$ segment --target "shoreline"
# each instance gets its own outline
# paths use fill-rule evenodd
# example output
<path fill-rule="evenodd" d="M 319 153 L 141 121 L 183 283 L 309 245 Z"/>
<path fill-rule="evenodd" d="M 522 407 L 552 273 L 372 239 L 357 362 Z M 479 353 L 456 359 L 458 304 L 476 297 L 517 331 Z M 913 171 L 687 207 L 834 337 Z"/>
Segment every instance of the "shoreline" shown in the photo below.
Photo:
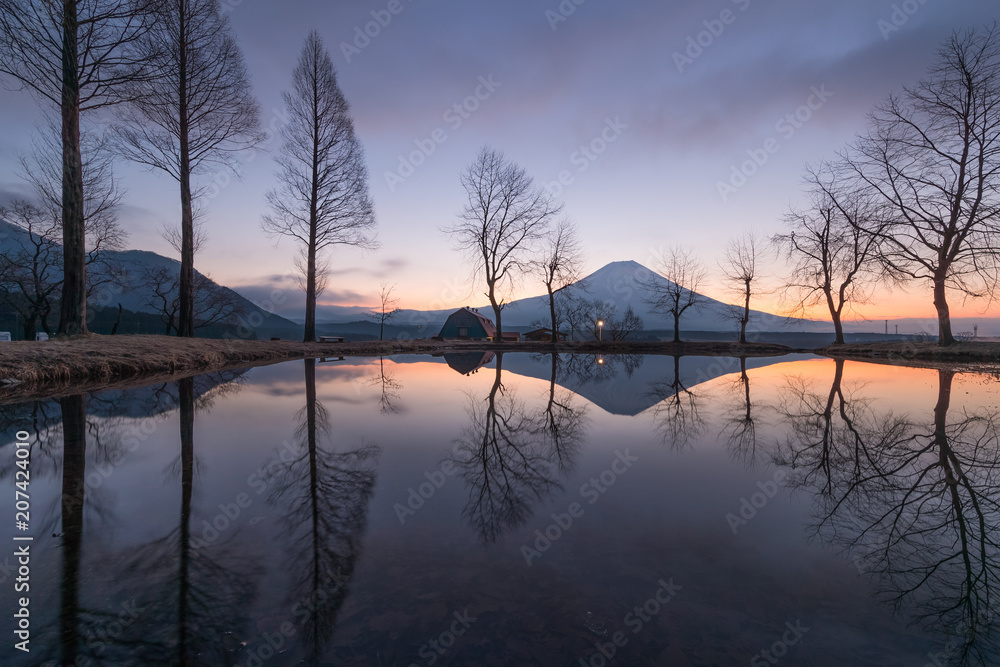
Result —
<path fill-rule="evenodd" d="M 782 356 L 797 351 L 781 345 L 720 343 L 576 342 L 552 343 L 526 342 L 498 344 L 484 341 L 391 340 L 336 343 L 307 343 L 288 341 L 254 341 L 195 338 L 191 339 L 153 335 L 105 336 L 91 335 L 40 342 L 21 341 L 0 343 L 0 403 L 148 384 L 216 371 L 248 368 L 307 358 L 340 357 L 372 357 L 405 354 L 441 354 L 483 351 L 552 353 L 696 355 L 701 356 Z"/>
<path fill-rule="evenodd" d="M 490 342 L 422 339 L 331 343 L 306 343 L 290 341 L 251 341 L 196 338 L 188 339 L 156 335 L 101 336 L 91 335 L 42 342 L 24 341 L 0 343 L 0 404 L 98 390 L 117 389 L 175 380 L 212 371 L 242 369 L 307 358 L 340 357 L 369 357 L 414 354 L 437 355 L 483 351 L 520 353 L 623 354 L 740 357 L 778 357 L 803 352 L 829 358 L 934 368 L 958 364 L 984 365 L 983 371 L 1000 372 L 1000 343 L 965 342 L 943 349 L 932 343 L 901 342 L 852 344 L 807 350 L 775 344 L 719 342 L 563 342 L 555 344 L 544 342 L 494 343 Z"/>

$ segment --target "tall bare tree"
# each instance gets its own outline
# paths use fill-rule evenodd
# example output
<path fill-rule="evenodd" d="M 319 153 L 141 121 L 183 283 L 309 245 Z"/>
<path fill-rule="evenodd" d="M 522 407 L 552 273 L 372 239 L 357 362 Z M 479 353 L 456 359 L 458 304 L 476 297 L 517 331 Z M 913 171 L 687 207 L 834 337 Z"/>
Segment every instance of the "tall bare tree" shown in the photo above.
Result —
<path fill-rule="evenodd" d="M 751 314 L 751 299 L 758 288 L 760 277 L 757 264 L 762 257 L 764 246 L 764 241 L 756 230 L 747 230 L 739 237 L 731 241 L 726 247 L 723 261 L 720 266 L 726 285 L 732 293 L 738 295 L 743 304 L 739 307 L 734 307 L 734 317 L 740 326 L 739 343 L 746 344 L 746 330 Z"/>
<path fill-rule="evenodd" d="M 672 318 L 674 329 L 673 342 L 680 343 L 680 320 L 686 312 L 700 308 L 707 301 L 699 292 L 706 277 L 706 271 L 700 262 L 686 249 L 673 245 L 658 260 L 656 268 L 660 275 L 655 275 L 642 279 L 641 284 L 646 290 L 648 302 L 653 312 Z"/>
<path fill-rule="evenodd" d="M 126 87 L 154 70 L 142 50 L 134 48 L 152 24 L 150 10 L 156 0 L 64 0 L 60 3 L 43 0 L 0 0 L 0 73 L 13 77 L 20 85 L 61 110 L 61 218 L 64 255 L 59 334 L 86 333 L 86 289 L 85 188 L 81 150 L 81 114 L 127 100 Z"/>
<path fill-rule="evenodd" d="M 563 219 L 550 229 L 543 240 L 543 249 L 541 257 L 534 262 L 535 269 L 540 274 L 548 296 L 551 326 L 553 343 L 559 339 L 557 333 L 562 324 L 557 307 L 555 294 L 579 281 L 582 261 L 582 249 L 576 233 L 576 227 L 571 221 Z"/>
<path fill-rule="evenodd" d="M 389 323 L 399 314 L 400 310 L 397 306 L 399 302 L 399 298 L 392 296 L 396 285 L 390 285 L 384 282 L 380 284 L 379 301 L 379 305 L 377 309 L 369 312 L 368 317 L 374 322 L 379 323 L 379 341 L 383 340 L 384 326 Z"/>
<path fill-rule="evenodd" d="M 948 299 L 949 289 L 970 297 L 994 296 L 1000 277 L 1000 120 L 1000 28 L 996 22 L 988 27 L 954 34 L 941 48 L 937 62 L 922 81 L 887 99 L 871 113 L 870 128 L 843 156 L 862 187 L 869 190 L 891 210 L 894 224 L 878 233 L 881 260 L 906 279 L 930 282 L 940 330 L 939 344 L 954 344 Z"/>
<path fill-rule="evenodd" d="M 454 238 L 457 247 L 468 254 L 476 269 L 477 275 L 481 273 L 487 288 L 486 293 L 494 312 L 498 341 L 502 336 L 502 310 L 517 278 L 528 269 L 534 246 L 545 236 L 551 222 L 563 208 L 519 166 L 498 150 L 484 145 L 475 160 L 461 175 L 461 182 L 466 192 L 467 201 L 455 224 L 445 230 Z"/>
<path fill-rule="evenodd" d="M 785 294 L 793 299 L 793 312 L 804 314 L 813 307 L 823 303 L 829 311 L 835 330 L 835 344 L 844 344 L 843 316 L 856 304 L 870 301 L 873 286 L 881 274 L 878 262 L 880 232 L 886 225 L 883 214 L 868 194 L 845 185 L 827 168 L 809 174 L 808 179 L 811 183 L 810 206 L 790 213 L 785 220 L 790 232 L 773 237 L 774 244 L 784 252 L 790 263 L 790 275 L 787 279 Z"/>
<path fill-rule="evenodd" d="M 148 59 L 156 64 L 161 76 L 136 82 L 129 88 L 133 102 L 124 108 L 118 134 L 120 149 L 126 158 L 167 174 L 178 182 L 180 191 L 181 229 L 178 336 L 194 336 L 195 244 L 194 201 L 198 193 L 191 184 L 195 177 L 210 167 L 233 168 L 235 153 L 255 146 L 264 138 L 260 130 L 259 108 L 253 96 L 243 54 L 232 34 L 228 19 L 221 11 L 218 0 L 159 0 L 154 11 L 155 26 L 140 43 Z"/>
<path fill-rule="evenodd" d="M 267 193 L 267 199 L 271 212 L 263 218 L 263 227 L 269 234 L 290 237 L 302 244 L 298 267 L 302 273 L 306 298 L 304 341 L 313 341 L 316 337 L 315 308 L 325 262 L 324 256 L 333 246 L 342 245 L 372 249 L 376 247 L 374 231 L 376 222 L 368 185 L 368 174 L 362 146 L 355 133 L 349 106 L 337 82 L 335 68 L 318 32 L 313 31 L 307 37 L 294 73 L 292 91 L 282 94 L 289 119 L 281 131 L 283 145 L 278 159 L 280 188 Z"/>

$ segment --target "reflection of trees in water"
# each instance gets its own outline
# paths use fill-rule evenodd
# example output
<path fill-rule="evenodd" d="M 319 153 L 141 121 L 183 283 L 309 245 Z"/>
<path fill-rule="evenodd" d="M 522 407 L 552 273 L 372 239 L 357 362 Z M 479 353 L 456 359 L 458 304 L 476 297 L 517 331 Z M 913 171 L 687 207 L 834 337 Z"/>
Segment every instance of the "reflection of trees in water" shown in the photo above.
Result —
<path fill-rule="evenodd" d="M 570 354 L 561 360 L 559 375 L 560 379 L 565 380 L 572 378 L 581 384 L 599 384 L 612 381 L 622 372 L 629 378 L 643 365 L 645 359 L 644 355 L 628 354 L 612 354 L 608 355 L 586 354 Z"/>
<path fill-rule="evenodd" d="M 754 413 L 754 408 L 751 398 L 751 385 L 747 370 L 745 357 L 740 357 L 740 374 L 730 386 L 738 400 L 734 403 L 728 403 L 722 417 L 722 427 L 721 434 L 725 439 L 730 454 L 733 458 L 742 462 L 747 469 L 752 469 L 756 463 L 757 445 L 757 427 L 758 419 Z"/>
<path fill-rule="evenodd" d="M 506 388 L 502 381 L 502 354 L 497 354 L 495 378 L 486 400 L 469 396 L 468 421 L 457 441 L 455 466 L 469 490 L 469 500 L 462 514 L 485 543 L 491 543 L 524 523 L 533 513 L 533 507 L 561 488 L 560 476 L 571 471 L 585 431 L 585 408 L 574 406 L 572 392 L 556 392 L 555 379 L 558 369 L 558 357 L 553 356 L 548 401 L 540 411 L 530 410 L 512 388 Z"/>
<path fill-rule="evenodd" d="M 981 411 L 950 414 L 953 371 L 939 370 L 939 392 L 931 423 L 879 410 L 875 402 L 849 395 L 842 389 L 843 363 L 838 361 L 832 389 L 826 394 L 813 393 L 807 383 L 791 381 L 783 408 L 793 433 L 777 457 L 777 463 L 792 468 L 791 484 L 815 494 L 813 529 L 823 540 L 842 547 L 874 581 L 880 598 L 914 614 L 915 620 L 958 648 L 952 651 L 962 664 L 996 664 L 1000 650 L 997 632 L 997 602 L 993 595 L 1000 570 L 1000 551 L 994 527 L 1000 523 L 1000 427 L 996 413 Z"/>
<path fill-rule="evenodd" d="M 705 420 L 701 414 L 700 397 L 686 387 L 680 377 L 680 356 L 673 355 L 673 375 L 670 379 L 650 384 L 651 392 L 658 402 L 653 409 L 654 420 L 664 443 L 678 450 L 683 449 L 704 430 Z"/>
<path fill-rule="evenodd" d="M 240 529 L 233 525 L 218 533 L 205 529 L 199 538 L 192 534 L 193 498 L 197 474 L 194 429 L 195 413 L 209 411 L 220 393 L 196 398 L 195 379 L 187 377 L 175 383 L 180 431 L 180 454 L 168 471 L 168 476 L 180 482 L 181 498 L 178 524 L 165 535 L 134 550 L 123 567 L 122 584 L 130 590 L 143 614 L 142 622 L 132 628 L 134 634 L 128 647 L 129 662 L 136 664 L 235 665 L 234 641 L 227 643 L 224 638 L 244 635 L 251 621 L 248 613 L 255 595 L 259 569 L 241 556 L 236 541 Z M 238 388 L 221 392 L 230 393 Z"/>
<path fill-rule="evenodd" d="M 273 489 L 268 501 L 285 510 L 282 542 L 287 544 L 290 561 L 286 570 L 290 578 L 287 601 L 291 609 L 308 610 L 308 617 L 297 630 L 311 662 L 319 661 L 336 625 L 338 611 L 348 595 L 348 584 L 353 574 L 367 523 L 368 506 L 376 480 L 379 448 L 373 444 L 342 452 L 329 447 L 333 435 L 328 410 L 316 399 L 315 360 L 305 360 L 306 406 L 299 412 L 295 440 L 297 447 L 294 457 L 275 470 L 266 481 Z"/>
<path fill-rule="evenodd" d="M 545 407 L 539 417 L 538 433 L 545 439 L 555 456 L 559 472 L 563 475 L 567 475 L 575 469 L 575 460 L 581 446 L 587 425 L 585 407 L 576 405 L 574 393 L 560 387 L 557 391 L 557 378 L 559 374 L 559 368 L 563 361 L 559 354 L 553 352 L 550 356 L 551 368 L 548 397 Z"/>
<path fill-rule="evenodd" d="M 379 357 L 379 362 L 378 371 L 369 381 L 372 386 L 379 387 L 381 391 L 379 400 L 380 406 L 380 412 L 383 414 L 394 414 L 399 412 L 399 408 L 394 402 L 398 400 L 400 396 L 398 391 L 402 389 L 402 383 L 395 379 L 394 375 L 386 370 L 384 364 L 384 357 Z"/>
<path fill-rule="evenodd" d="M 215 601 L 230 580 L 247 580 L 247 571 L 235 571 L 229 561 L 223 566 L 199 559 L 189 545 L 188 525 L 190 520 L 194 464 L 192 424 L 196 401 L 195 378 L 178 382 L 177 398 L 167 403 L 149 397 L 165 395 L 156 388 L 81 395 L 30 403 L 13 412 L 32 415 L 37 439 L 32 448 L 32 472 L 35 479 L 61 473 L 63 487 L 56 503 L 35 526 L 41 533 L 53 532 L 60 542 L 59 640 L 44 648 L 64 664 L 199 664 L 189 656 L 201 652 L 206 664 L 226 664 L 210 652 L 221 634 L 212 630 L 234 625 L 239 605 L 200 604 L 198 598 Z M 181 419 L 182 524 L 167 537 L 119 554 L 102 552 L 103 533 L 114 526 L 114 501 L 105 483 L 127 456 L 136 416 L 159 415 L 178 407 Z M 185 631 L 179 629 L 175 637 L 164 639 L 162 628 L 188 616 L 183 628 L 196 627 L 201 642 L 196 649 L 183 652 Z M 81 556 L 86 549 L 88 561 L 95 560 L 116 573 L 113 580 L 83 578 L 86 565 Z M 41 625 L 36 630 L 41 637 L 50 631 Z"/>

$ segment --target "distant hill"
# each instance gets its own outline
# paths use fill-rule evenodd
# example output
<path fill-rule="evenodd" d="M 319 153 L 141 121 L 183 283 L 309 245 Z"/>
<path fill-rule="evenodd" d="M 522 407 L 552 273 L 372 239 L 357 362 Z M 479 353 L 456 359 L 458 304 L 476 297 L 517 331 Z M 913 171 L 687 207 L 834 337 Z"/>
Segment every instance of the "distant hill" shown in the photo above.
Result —
<path fill-rule="evenodd" d="M 112 309 L 116 312 L 119 302 L 126 313 L 137 315 L 133 317 L 124 316 L 119 330 L 123 333 L 141 332 L 148 333 L 161 333 L 157 309 L 149 304 L 153 295 L 150 285 L 144 284 L 142 277 L 149 270 L 163 268 L 179 275 L 180 262 L 148 251 L 136 250 L 118 251 L 109 251 L 109 256 L 121 264 L 124 270 L 124 278 L 108 286 L 100 298 L 91 303 L 91 307 L 105 306 L 102 310 Z M 265 311 L 233 290 L 210 281 L 244 306 L 245 312 L 245 327 L 240 331 L 249 331 L 252 337 L 267 338 L 272 336 L 291 337 L 301 337 L 302 327 L 294 322 Z M 0 218 L 0 252 L 10 251 L 26 240 L 30 233 Z M 221 335 L 225 327 L 212 327 L 210 331 L 198 330 L 198 335 Z M 14 330 L 12 317 L 0 317 L 0 326 Z M 114 319 L 110 313 L 100 312 L 101 323 Z"/>

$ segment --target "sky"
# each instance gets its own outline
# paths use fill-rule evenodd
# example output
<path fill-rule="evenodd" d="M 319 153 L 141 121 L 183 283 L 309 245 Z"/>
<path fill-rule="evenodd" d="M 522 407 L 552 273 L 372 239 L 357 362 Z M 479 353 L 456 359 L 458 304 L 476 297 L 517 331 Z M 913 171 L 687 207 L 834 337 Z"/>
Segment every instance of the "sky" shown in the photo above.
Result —
<path fill-rule="evenodd" d="M 395 284 L 401 308 L 434 309 L 483 303 L 482 290 L 443 229 L 454 221 L 465 200 L 458 176 L 484 144 L 499 148 L 564 202 L 566 215 L 576 222 L 586 254 L 584 274 L 616 260 L 634 260 L 655 269 L 657 253 L 674 243 L 689 247 L 715 274 L 726 242 L 751 227 L 769 236 L 783 229 L 782 217 L 801 199 L 804 167 L 832 157 L 865 127 L 866 113 L 888 94 L 922 77 L 950 32 L 987 23 L 1000 15 L 995 0 L 731 0 L 655 2 L 648 0 L 426 0 L 322 1 L 222 0 L 245 54 L 266 129 L 279 129 L 283 117 L 281 101 L 308 30 L 318 29 L 331 53 L 365 151 L 381 246 L 376 252 L 339 247 L 331 254 L 332 276 L 322 302 L 341 305 L 374 305 L 380 282 Z M 292 242 L 269 238 L 261 228 L 265 192 L 276 185 L 274 157 L 280 142 L 276 137 L 240 160 L 240 180 L 224 172 L 202 175 L 207 242 L 196 258 L 197 269 L 261 302 L 295 291 Z M 128 246 L 176 256 L 159 231 L 179 221 L 178 185 L 165 176 L 120 163 L 117 173 L 127 192 L 120 218 L 130 234 Z M 29 150 L 38 117 L 38 102 L 27 93 L 6 93 L 0 109 L 0 202 L 29 192 L 17 175 L 17 156 Z M 873 319 L 932 316 L 930 288 L 917 286 L 882 294 L 861 312 Z M 955 300 L 952 316 L 982 316 L 985 305 Z M 732 178 L 733 168 L 756 156 L 759 167 L 744 181 Z M 544 291 L 536 279 L 525 279 L 516 296 L 530 296 Z M 772 261 L 768 273 L 772 284 L 780 284 L 781 262 Z M 758 307 L 775 310 L 778 296 L 770 294 Z M 705 292 L 726 298 L 715 281 Z"/>

